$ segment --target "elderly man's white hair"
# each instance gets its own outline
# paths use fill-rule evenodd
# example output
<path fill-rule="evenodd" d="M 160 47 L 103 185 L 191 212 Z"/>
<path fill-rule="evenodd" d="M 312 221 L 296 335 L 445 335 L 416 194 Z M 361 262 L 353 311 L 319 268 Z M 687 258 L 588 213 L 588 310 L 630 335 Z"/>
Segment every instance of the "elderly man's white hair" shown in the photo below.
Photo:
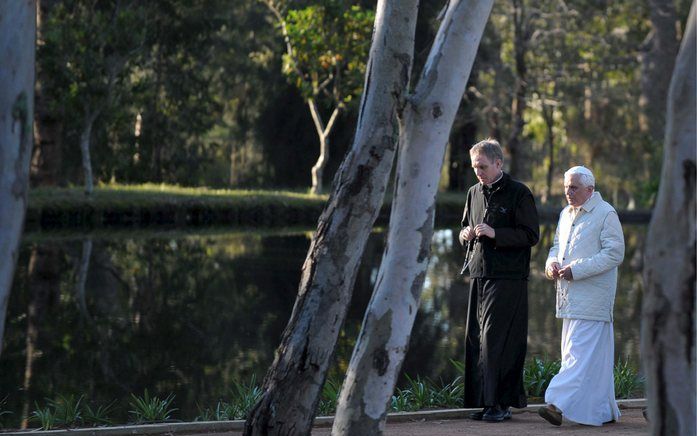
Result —
<path fill-rule="evenodd" d="M 564 175 L 565 179 L 570 177 L 571 175 L 578 174 L 580 183 L 587 187 L 595 187 L 595 179 L 591 170 L 583 166 L 575 166 L 566 171 Z"/>

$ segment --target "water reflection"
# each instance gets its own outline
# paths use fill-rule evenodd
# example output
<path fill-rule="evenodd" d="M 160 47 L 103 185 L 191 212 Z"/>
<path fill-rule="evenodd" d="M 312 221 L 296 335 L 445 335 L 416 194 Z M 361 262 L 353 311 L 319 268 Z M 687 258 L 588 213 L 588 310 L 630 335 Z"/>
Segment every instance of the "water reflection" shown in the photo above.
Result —
<path fill-rule="evenodd" d="M 4 352 L 0 364 L 0 399 L 7 397 L 6 408 L 14 412 L 2 422 L 12 428 L 38 404 L 61 395 L 82 395 L 102 405 L 117 399 L 119 409 L 127 410 L 129 393 L 175 394 L 180 418 L 189 420 L 227 394 L 234 380 L 248 380 L 252 374 L 262 377 L 271 361 L 294 301 L 301 267 L 310 241 L 310 232 L 276 233 L 221 233 L 211 232 L 193 235 L 146 233 L 83 237 L 25 237 L 8 310 Z M 450 359 L 462 360 L 468 284 L 459 274 L 462 254 L 454 232 L 443 228 L 434 233 L 430 266 L 403 373 L 450 380 L 456 375 Z M 642 289 L 640 271 L 645 226 L 624 226 L 628 252 L 621 270 L 615 312 L 616 355 L 638 362 L 639 319 Z M 529 354 L 558 358 L 561 324 L 554 316 L 555 299 L 553 285 L 542 277 L 542 266 L 553 235 L 551 226 L 543 228 L 541 244 L 534 251 L 530 287 Z M 331 376 L 339 377 L 345 371 L 374 282 L 384 246 L 384 233 L 374 233 L 369 240 L 344 331 L 340 336 Z"/>

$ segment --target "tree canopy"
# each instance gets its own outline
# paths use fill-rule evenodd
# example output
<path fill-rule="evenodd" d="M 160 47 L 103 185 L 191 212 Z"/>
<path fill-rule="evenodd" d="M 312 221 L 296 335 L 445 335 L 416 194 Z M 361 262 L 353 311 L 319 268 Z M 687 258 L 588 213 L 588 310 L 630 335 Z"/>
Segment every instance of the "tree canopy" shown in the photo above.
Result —
<path fill-rule="evenodd" d="M 361 93 L 373 8 L 371 2 L 288 1 L 284 10 L 287 32 L 296 50 L 292 60 L 277 21 L 260 0 L 245 0 L 231 3 L 220 0 L 165 0 L 157 3 L 118 1 L 87 3 L 70 0 L 52 5 L 39 25 L 42 38 L 37 56 L 38 70 L 48 72 L 40 85 L 53 117 L 61 124 L 57 134 L 63 157 L 49 164 L 59 169 L 59 184 L 81 184 L 82 176 L 79 146 L 86 107 L 95 108 L 108 97 L 110 102 L 96 120 L 90 136 L 95 182 L 139 183 L 149 181 L 212 187 L 282 187 L 306 189 L 311 185 L 310 171 L 317 157 L 318 137 L 305 101 L 314 94 L 328 98 L 318 106 L 326 121 L 333 105 L 345 107 L 332 132 L 332 149 L 325 171 L 327 181 L 332 178 L 352 138 L 358 109 L 353 104 Z M 650 207 L 657 189 L 660 144 L 642 123 L 643 61 L 650 55 L 645 42 L 655 32 L 649 5 L 623 0 L 612 2 L 511 0 L 496 3 L 482 41 L 463 106 L 456 119 L 441 187 L 465 187 L 469 164 L 466 149 L 477 137 L 496 136 L 505 145 L 518 141 L 523 154 L 507 155 L 508 165 L 540 195 L 546 192 L 549 177 L 558 178 L 565 167 L 582 162 L 597 171 L 602 188 L 619 207 Z M 417 26 L 415 66 L 417 73 L 425 61 L 425 48 L 434 37 L 437 6 L 421 7 Z M 680 39 L 690 2 L 676 1 L 672 19 Z M 551 202 L 561 194 L 554 188 L 543 199 Z"/>

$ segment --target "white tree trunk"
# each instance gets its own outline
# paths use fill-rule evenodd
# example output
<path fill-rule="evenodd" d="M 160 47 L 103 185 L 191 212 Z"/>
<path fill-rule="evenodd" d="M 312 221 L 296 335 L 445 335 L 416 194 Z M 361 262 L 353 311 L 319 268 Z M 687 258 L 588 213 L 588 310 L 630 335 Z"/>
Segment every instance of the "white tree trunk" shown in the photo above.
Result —
<path fill-rule="evenodd" d="M 322 135 L 319 136 L 320 148 L 320 154 L 315 164 L 311 169 L 312 183 L 311 193 L 315 195 L 323 194 L 323 175 L 329 156 L 329 137 Z"/>
<path fill-rule="evenodd" d="M 395 115 L 404 105 L 412 63 L 412 59 L 418 0 L 378 0 L 376 21 L 354 142 L 339 170 L 327 205 L 321 216 L 303 267 L 297 299 L 273 364 L 265 378 L 262 397 L 250 413 L 245 428 L 245 435 L 309 435 L 321 391 L 350 300 L 357 271 L 367 239 L 381 207 L 397 144 Z"/>
<path fill-rule="evenodd" d="M 91 157 L 90 153 L 92 129 L 95 121 L 99 113 L 98 111 L 92 112 L 87 108 L 83 128 L 80 137 L 80 144 L 84 181 L 84 191 L 87 196 L 90 196 L 93 192 L 93 174 L 91 162 Z"/>
<path fill-rule="evenodd" d="M 0 1 L 0 258 L 0 353 L 1 355 L 6 311 L 15 267 L 17 260 L 20 240 L 27 203 L 29 176 L 29 167 L 33 139 L 32 134 L 34 107 L 36 5 L 34 0 Z"/>
<path fill-rule="evenodd" d="M 311 170 L 312 180 L 312 184 L 311 193 L 317 195 L 323 193 L 324 187 L 323 173 L 329 158 L 329 137 L 336 121 L 341 111 L 339 107 L 335 108 L 326 126 L 322 122 L 319 110 L 314 99 L 309 99 L 308 103 L 316 128 L 320 145 L 320 153 L 317 161 Z"/>
<path fill-rule="evenodd" d="M 693 2 L 682 44 L 675 65 L 668 95 L 663 165 L 659 192 L 648 232 L 644 276 L 646 292 L 644 296 L 642 315 L 642 359 L 647 381 L 646 387 L 651 433 L 655 435 L 694 435 L 696 431 L 695 400 L 695 316 L 696 312 L 695 287 L 696 252 L 697 246 L 695 217 L 697 212 L 695 201 L 696 177 L 696 86 L 696 10 Z"/>
<path fill-rule="evenodd" d="M 436 195 L 447 141 L 477 50 L 486 23 L 494 0 L 467 1 L 451 0 L 442 22 L 421 79 L 404 113 L 400 142 L 398 169 L 387 243 L 373 295 L 365 316 L 363 327 L 353 354 L 342 390 L 332 435 L 361 435 L 382 433 L 388 405 L 408 346 L 411 330 L 417 311 L 428 264 L 433 227 Z"/>

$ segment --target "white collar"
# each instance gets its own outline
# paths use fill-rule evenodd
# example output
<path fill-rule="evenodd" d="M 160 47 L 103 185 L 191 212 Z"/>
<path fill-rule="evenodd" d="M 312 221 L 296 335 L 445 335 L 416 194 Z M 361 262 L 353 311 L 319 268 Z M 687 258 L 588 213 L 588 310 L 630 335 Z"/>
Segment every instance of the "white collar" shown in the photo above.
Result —
<path fill-rule="evenodd" d="M 489 188 L 490 188 L 495 184 L 502 179 L 503 175 L 503 171 L 501 171 L 499 177 L 494 181 L 490 184 L 485 185 Z"/>

